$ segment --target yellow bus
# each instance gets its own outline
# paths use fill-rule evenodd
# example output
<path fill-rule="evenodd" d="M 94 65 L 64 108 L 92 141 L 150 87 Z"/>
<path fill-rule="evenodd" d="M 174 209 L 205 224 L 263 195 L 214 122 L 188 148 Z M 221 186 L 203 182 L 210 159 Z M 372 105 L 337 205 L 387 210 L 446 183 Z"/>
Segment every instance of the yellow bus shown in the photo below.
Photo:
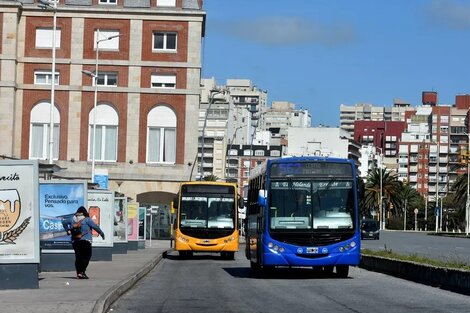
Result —
<path fill-rule="evenodd" d="M 190 257 L 195 252 L 210 252 L 221 253 L 221 256 L 226 259 L 234 259 L 235 253 L 239 248 L 238 207 L 243 207 L 243 198 L 238 196 L 237 187 L 236 183 L 219 182 L 209 181 L 192 181 L 182 183 L 177 196 L 174 200 L 174 206 L 177 215 L 174 226 L 175 230 L 174 235 L 176 250 L 182 258 Z"/>

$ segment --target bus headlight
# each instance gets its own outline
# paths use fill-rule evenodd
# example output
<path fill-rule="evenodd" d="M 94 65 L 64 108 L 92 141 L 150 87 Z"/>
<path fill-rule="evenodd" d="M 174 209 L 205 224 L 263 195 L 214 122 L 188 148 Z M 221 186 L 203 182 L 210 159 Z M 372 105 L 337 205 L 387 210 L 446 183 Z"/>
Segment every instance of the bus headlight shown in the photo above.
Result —
<path fill-rule="evenodd" d="M 285 248 L 281 246 L 276 244 L 277 245 L 273 244 L 275 243 L 269 242 L 267 245 L 269 249 L 270 249 L 274 252 L 278 252 L 282 253 L 285 252 Z"/>
<path fill-rule="evenodd" d="M 228 243 L 235 240 L 235 239 L 233 236 L 224 240 L 224 243 Z"/>

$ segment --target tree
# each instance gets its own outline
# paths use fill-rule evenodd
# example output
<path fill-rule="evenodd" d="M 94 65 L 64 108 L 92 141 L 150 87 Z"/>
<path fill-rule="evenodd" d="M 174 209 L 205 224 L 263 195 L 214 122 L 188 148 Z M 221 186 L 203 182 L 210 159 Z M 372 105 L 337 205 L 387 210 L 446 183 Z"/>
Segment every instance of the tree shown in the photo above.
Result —
<path fill-rule="evenodd" d="M 203 180 L 206 181 L 215 181 L 219 180 L 219 177 L 216 176 L 212 174 L 210 175 L 205 176 Z"/>
<path fill-rule="evenodd" d="M 398 194 L 401 184 L 396 173 L 394 173 L 390 170 L 384 169 L 374 168 L 369 171 L 367 178 L 367 181 L 365 185 L 365 194 L 363 204 L 363 214 L 369 216 L 373 210 L 379 212 L 380 202 L 380 198 L 381 184 L 382 186 L 383 206 L 385 209 L 387 203 L 392 203 L 395 207 L 398 202 Z M 380 178 L 382 178 L 382 185 L 380 182 Z"/>

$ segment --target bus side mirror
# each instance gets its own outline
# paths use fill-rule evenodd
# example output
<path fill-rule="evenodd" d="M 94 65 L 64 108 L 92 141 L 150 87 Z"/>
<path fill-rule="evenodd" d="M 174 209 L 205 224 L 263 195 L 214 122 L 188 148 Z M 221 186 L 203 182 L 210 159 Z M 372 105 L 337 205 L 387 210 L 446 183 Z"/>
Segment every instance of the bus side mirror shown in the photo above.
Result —
<path fill-rule="evenodd" d="M 258 205 L 264 207 L 266 206 L 266 190 L 259 190 L 258 195 Z"/>
<path fill-rule="evenodd" d="M 239 195 L 238 204 L 238 208 L 242 209 L 242 207 L 243 209 L 245 205 L 244 202 L 244 198 L 240 196 Z"/>

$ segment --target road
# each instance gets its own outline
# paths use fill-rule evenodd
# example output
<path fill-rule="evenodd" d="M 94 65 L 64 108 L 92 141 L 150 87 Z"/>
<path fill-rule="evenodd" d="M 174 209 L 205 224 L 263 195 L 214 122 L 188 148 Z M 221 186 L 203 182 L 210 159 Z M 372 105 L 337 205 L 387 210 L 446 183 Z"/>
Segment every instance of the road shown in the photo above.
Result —
<path fill-rule="evenodd" d="M 429 235 L 425 232 L 381 231 L 379 240 L 362 240 L 361 247 L 376 250 L 390 249 L 395 252 L 408 255 L 413 254 L 448 262 L 453 261 L 465 262 L 470 265 L 470 239 Z"/>
<path fill-rule="evenodd" d="M 238 252 L 235 261 L 224 261 L 217 255 L 202 254 L 186 260 L 179 259 L 176 253 L 172 253 L 165 259 L 144 279 L 129 292 L 111 306 L 109 313 L 144 312 L 160 313 L 165 312 L 177 313 L 206 312 L 234 312 L 238 313 L 251 312 L 296 312 L 375 313 L 379 312 L 396 313 L 410 312 L 435 313 L 469 312 L 470 297 L 357 268 L 351 268 L 349 278 L 343 279 L 333 276 L 326 276 L 309 269 L 283 269 L 264 277 L 256 277 L 251 274 L 248 262 L 245 258 L 243 252 Z"/>

